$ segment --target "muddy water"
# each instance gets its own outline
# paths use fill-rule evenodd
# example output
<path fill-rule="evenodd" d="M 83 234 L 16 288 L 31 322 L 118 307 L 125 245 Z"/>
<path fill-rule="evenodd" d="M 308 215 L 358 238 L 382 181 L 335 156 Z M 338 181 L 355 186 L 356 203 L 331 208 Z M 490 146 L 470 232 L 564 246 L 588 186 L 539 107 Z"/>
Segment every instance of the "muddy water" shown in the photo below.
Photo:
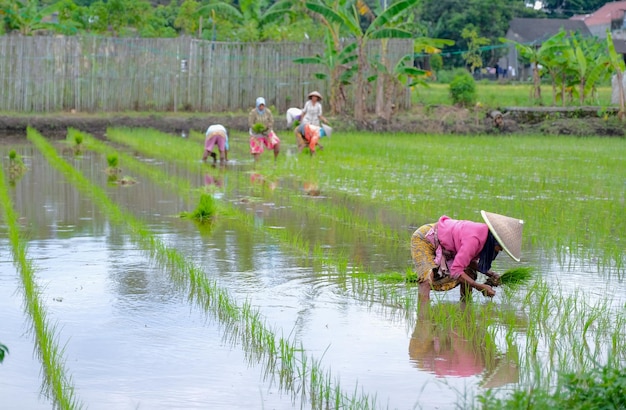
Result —
<path fill-rule="evenodd" d="M 169 273 L 158 267 L 128 237 L 123 227 L 111 224 L 99 207 L 58 173 L 28 144 L 16 147 L 30 169 L 10 191 L 24 231 L 49 320 L 57 324 L 58 340 L 64 348 L 65 367 L 72 380 L 78 399 L 89 409 L 169 409 L 173 408 L 252 409 L 275 409 L 300 408 L 300 403 L 263 376 L 267 369 L 248 361 L 240 346 L 225 341 L 226 329 L 187 299 L 187 294 L 175 284 Z M 380 408 L 453 408 L 484 386 L 508 389 L 519 380 L 515 358 L 504 358 L 508 352 L 505 343 L 487 348 L 480 338 L 469 340 L 452 331 L 443 331 L 427 319 L 404 315 L 355 296 L 345 290 L 325 268 L 311 265 L 299 251 L 288 249 L 270 236 L 228 219 L 219 222 L 209 235 L 198 231 L 197 226 L 175 216 L 194 207 L 167 190 L 137 176 L 138 183 L 131 186 L 108 185 L 103 171 L 107 161 L 96 155 L 87 153 L 78 158 L 67 157 L 87 178 L 106 188 L 113 200 L 148 225 L 165 243 L 183 253 L 241 304 L 249 299 L 277 334 L 294 338 L 336 378 L 340 378 L 344 392 L 362 391 L 376 398 Z M 303 236 L 326 247 L 345 248 L 351 258 L 380 271 L 399 270 L 409 264 L 408 249 L 410 232 L 405 224 L 398 229 L 406 231 L 406 247 L 357 237 L 348 229 L 310 213 L 303 215 L 282 202 L 278 188 L 273 198 L 253 197 L 254 190 L 243 188 L 239 192 L 225 194 L 224 200 L 255 215 L 255 223 L 279 230 L 298 226 Z M 0 341 L 12 350 L 0 367 L 3 374 L 0 390 L 4 409 L 53 408 L 49 400 L 40 394 L 40 367 L 21 300 L 19 275 L 8 261 L 11 252 L 5 239 L 0 244 L 0 289 L 2 334 Z M 592 262 L 571 260 L 565 267 L 538 249 L 525 251 L 526 264 L 534 266 L 550 282 L 563 287 L 565 292 L 575 292 L 594 272 Z M 458 304 L 458 293 L 452 290 L 433 303 Z M 616 307 L 625 302 L 626 292 L 623 286 L 613 288 Z M 241 180 L 234 169 L 221 182 L 222 186 Z M 500 271 L 516 265 L 505 258 L 495 262 Z M 199 186 L 207 182 L 206 176 L 188 175 Z M 601 299 L 607 288 L 593 290 L 590 296 Z M 323 206 L 324 198 L 310 198 Z M 500 295 L 492 303 L 500 303 Z"/>

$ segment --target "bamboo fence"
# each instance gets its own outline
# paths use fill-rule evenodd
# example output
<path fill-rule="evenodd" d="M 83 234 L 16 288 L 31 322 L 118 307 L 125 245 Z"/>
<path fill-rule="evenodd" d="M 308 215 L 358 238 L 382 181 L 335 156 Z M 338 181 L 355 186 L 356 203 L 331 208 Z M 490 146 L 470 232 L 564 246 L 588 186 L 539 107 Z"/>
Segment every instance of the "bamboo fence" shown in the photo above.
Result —
<path fill-rule="evenodd" d="M 323 54 L 323 44 L 310 42 L 296 43 L 235 43 L 215 42 L 182 37 L 172 39 L 118 38 L 87 36 L 76 37 L 54 36 L 37 36 L 29 37 L 8 35 L 0 37 L 0 111 L 25 112 L 57 112 L 75 110 L 79 112 L 167 111 L 218 112 L 246 111 L 253 107 L 256 98 L 263 95 L 268 105 L 281 112 L 292 106 L 302 107 L 309 92 L 315 89 L 328 96 L 328 83 L 319 79 L 314 74 L 325 71 L 325 66 L 293 63 L 293 59 Z M 389 47 L 390 66 L 394 64 L 403 56 L 412 53 L 412 41 L 391 41 Z M 410 107 L 410 96 L 408 88 L 396 105 L 400 108 Z M 371 41 L 367 53 L 376 59 L 380 51 L 380 43 Z M 370 96 L 368 104 L 372 110 L 374 97 Z M 348 99 L 353 94 L 348 86 Z M 348 101 L 348 108 L 354 104 Z"/>

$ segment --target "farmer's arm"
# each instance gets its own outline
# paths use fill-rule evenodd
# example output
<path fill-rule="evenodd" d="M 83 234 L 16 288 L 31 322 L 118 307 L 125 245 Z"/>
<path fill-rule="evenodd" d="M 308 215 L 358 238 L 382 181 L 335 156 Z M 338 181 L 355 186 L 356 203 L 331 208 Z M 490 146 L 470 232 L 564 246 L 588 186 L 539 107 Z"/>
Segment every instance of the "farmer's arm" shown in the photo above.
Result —
<path fill-rule="evenodd" d="M 481 292 L 486 296 L 491 297 L 495 296 L 496 293 L 491 286 L 484 284 L 479 283 L 475 281 L 464 272 L 457 278 L 462 285 L 466 285 L 471 287 Z"/>
<path fill-rule="evenodd" d="M 273 125 L 274 121 L 273 116 L 270 110 L 268 109 L 266 109 L 267 113 L 267 121 L 266 128 L 269 130 L 273 130 Z"/>
<path fill-rule="evenodd" d="M 487 296 L 492 297 L 495 295 L 495 291 L 489 285 L 483 284 L 477 282 L 465 273 L 465 268 L 473 268 L 473 264 L 475 259 L 475 255 L 479 253 L 482 246 L 476 237 L 465 238 L 456 254 L 450 270 L 450 276 L 458 280 L 462 284 L 467 285 L 482 292 Z"/>

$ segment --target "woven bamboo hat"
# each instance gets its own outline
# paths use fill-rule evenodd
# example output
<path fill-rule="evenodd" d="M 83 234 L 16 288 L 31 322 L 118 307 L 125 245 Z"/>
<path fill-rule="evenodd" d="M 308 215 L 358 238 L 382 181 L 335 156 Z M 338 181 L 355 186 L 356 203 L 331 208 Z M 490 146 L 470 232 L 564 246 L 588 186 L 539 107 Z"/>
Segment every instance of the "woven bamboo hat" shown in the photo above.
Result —
<path fill-rule="evenodd" d="M 489 229 L 495 238 L 503 248 L 515 261 L 519 262 L 521 258 L 521 246 L 522 240 L 523 220 L 488 212 L 481 210 L 481 214 Z"/>
<path fill-rule="evenodd" d="M 314 96 L 318 97 L 318 98 L 321 102 L 322 98 L 321 94 L 317 91 L 314 91 L 308 94 L 308 99 L 310 99 Z"/>

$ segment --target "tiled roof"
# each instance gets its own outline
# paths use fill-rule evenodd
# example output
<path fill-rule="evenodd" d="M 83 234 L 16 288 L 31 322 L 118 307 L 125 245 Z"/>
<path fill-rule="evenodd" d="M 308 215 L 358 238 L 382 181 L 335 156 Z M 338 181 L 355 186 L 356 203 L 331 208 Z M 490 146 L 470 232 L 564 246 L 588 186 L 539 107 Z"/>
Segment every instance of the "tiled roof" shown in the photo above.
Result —
<path fill-rule="evenodd" d="M 546 19 L 524 18 L 514 18 L 511 21 L 507 36 L 508 38 L 521 43 L 540 43 L 558 33 L 562 27 L 565 31 L 575 31 L 585 36 L 591 35 L 587 25 L 582 21 L 567 19 Z"/>
<path fill-rule="evenodd" d="M 626 1 L 616 1 L 607 3 L 593 13 L 584 15 L 578 15 L 571 17 L 571 20 L 577 20 L 584 21 L 587 26 L 603 25 L 610 24 L 612 20 L 622 19 L 626 10 Z"/>

